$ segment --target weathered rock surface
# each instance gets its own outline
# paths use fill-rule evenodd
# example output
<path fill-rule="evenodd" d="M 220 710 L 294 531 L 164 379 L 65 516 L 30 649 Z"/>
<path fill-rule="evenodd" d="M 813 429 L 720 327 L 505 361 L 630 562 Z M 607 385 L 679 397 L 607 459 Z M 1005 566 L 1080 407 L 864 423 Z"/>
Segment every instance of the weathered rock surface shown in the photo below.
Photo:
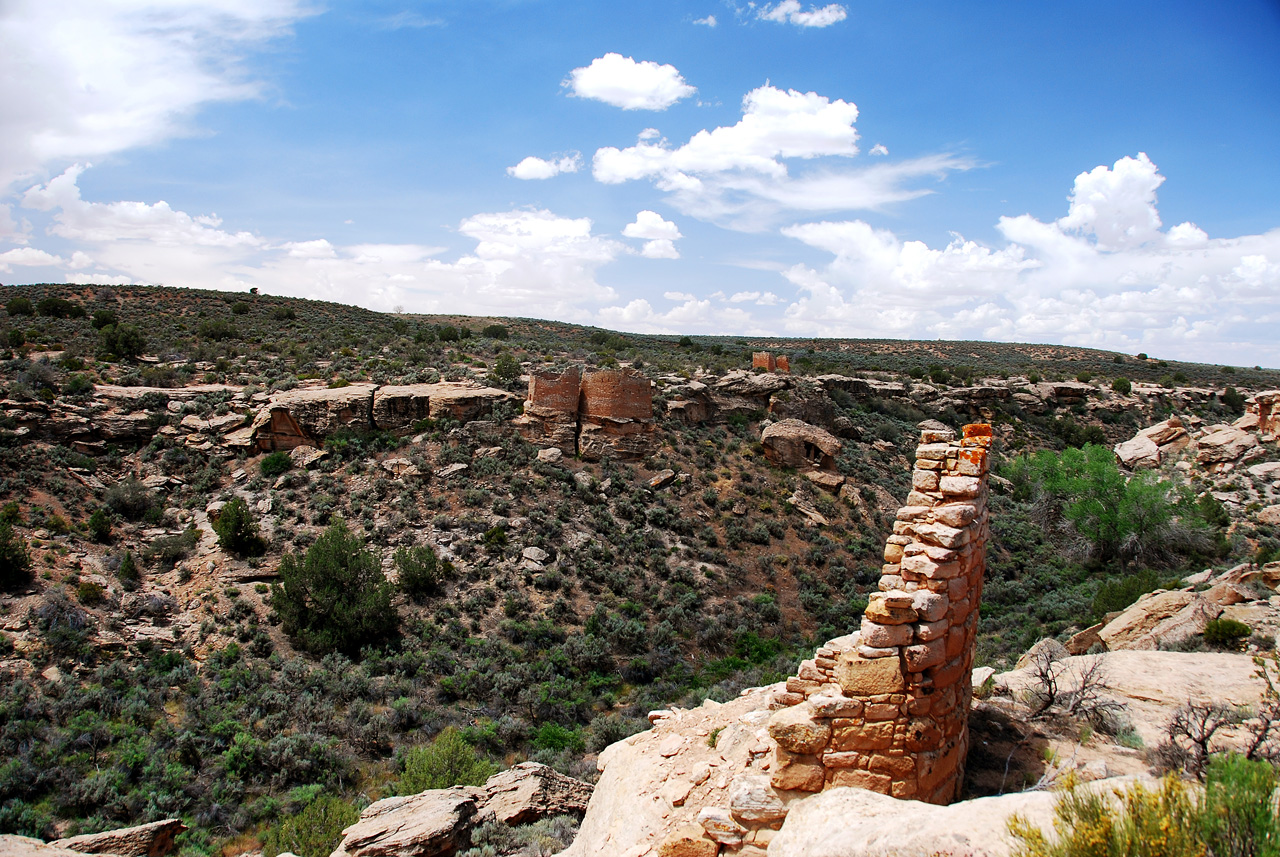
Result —
<path fill-rule="evenodd" d="M 897 799 L 858 788 L 834 788 L 795 804 L 768 849 L 769 857 L 929 857 L 940 854 L 963 854 L 1002 857 L 1013 852 L 1006 831 L 1006 820 L 1016 812 L 1046 830 L 1051 829 L 1056 793 L 1032 792 L 977 799 L 943 807 L 913 801 Z"/>
<path fill-rule="evenodd" d="M 343 841 L 331 857 L 429 857 L 450 855 L 468 844 L 472 827 L 490 819 L 513 825 L 526 824 L 549 816 L 568 815 L 581 816 L 586 810 L 593 789 L 590 785 L 563 775 L 542 764 L 526 762 L 493 776 L 481 787 L 461 786 L 384 799 L 371 805 L 362 812 L 359 822 L 343 830 Z"/>
<path fill-rule="evenodd" d="M 362 812 L 359 821 L 343 831 L 343 840 L 331 857 L 399 857 L 406 854 L 415 857 L 430 857 L 453 854 L 466 840 L 478 803 L 486 796 L 483 789 L 465 786 L 457 786 L 448 789 L 427 791 L 416 795 L 387 798 L 373 803 Z"/>
<path fill-rule="evenodd" d="M 7 835 L 0 835 L 0 854 L 4 857 L 84 857 L 86 852 L 76 851 L 44 842 L 38 839 L 23 836 Z"/>
<path fill-rule="evenodd" d="M 1236 461 L 1258 450 L 1260 446 L 1256 436 L 1249 432 L 1234 428 L 1228 427 L 1217 430 L 1197 440 L 1197 461 L 1201 464 L 1210 467 Z"/>
<path fill-rule="evenodd" d="M 786 419 L 768 426 L 762 433 L 761 437 L 767 459 L 779 466 L 803 468 L 833 469 L 835 456 L 843 449 L 840 440 L 825 430 L 796 419 Z"/>
<path fill-rule="evenodd" d="M 1172 641 L 1203 632 L 1205 624 L 1222 613 L 1222 608 L 1201 595 L 1183 590 L 1158 591 L 1143 596 L 1097 633 L 1099 637 L 1109 650 L 1128 649 L 1156 649 L 1161 641 Z"/>
<path fill-rule="evenodd" d="M 84 854 L 106 853 L 123 857 L 162 857 L 176 850 L 175 837 L 188 829 L 180 819 L 168 819 L 133 827 L 92 834 L 81 835 L 54 841 L 51 845 Z M 0 846 L 0 854 L 5 853 Z"/>
<path fill-rule="evenodd" d="M 1160 447 L 1149 437 L 1140 434 L 1130 440 L 1118 444 L 1113 448 L 1118 459 L 1123 466 L 1130 469 L 1153 469 L 1159 466 L 1161 459 Z"/>
<path fill-rule="evenodd" d="M 487 795 L 478 814 L 480 821 L 490 817 L 509 825 L 521 825 L 547 817 L 561 815 L 574 815 L 581 817 L 586 811 L 592 792 L 591 785 L 564 775 L 545 765 L 533 762 L 523 762 L 490 778 L 483 787 Z"/>

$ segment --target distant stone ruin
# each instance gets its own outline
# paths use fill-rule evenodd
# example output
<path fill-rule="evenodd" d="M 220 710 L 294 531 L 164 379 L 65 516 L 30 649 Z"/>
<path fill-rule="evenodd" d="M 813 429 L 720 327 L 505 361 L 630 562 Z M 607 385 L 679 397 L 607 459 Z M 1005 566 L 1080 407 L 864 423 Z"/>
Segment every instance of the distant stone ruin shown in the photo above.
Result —
<path fill-rule="evenodd" d="M 594 461 L 609 456 L 627 461 L 642 458 L 651 452 L 655 438 L 652 385 L 647 377 L 631 369 L 594 371 L 583 374 L 577 367 L 559 372 L 532 372 L 523 415 L 514 421 L 515 426 L 531 441 L 559 448 L 563 453 Z"/>
<path fill-rule="evenodd" d="M 777 694 L 768 732 L 777 743 L 770 775 L 773 788 L 814 791 L 836 786 L 853 786 L 897 797 L 944 805 L 959 797 L 969 743 L 968 720 L 972 692 L 971 675 L 988 536 L 987 481 L 991 426 L 983 424 L 965 426 L 962 438 L 939 424 L 924 430 L 917 451 L 911 491 L 888 539 L 879 591 L 871 596 L 859 633 L 828 642 L 787 681 L 786 690 Z"/>
<path fill-rule="evenodd" d="M 761 369 L 771 373 L 776 372 L 789 373 L 789 358 L 785 355 L 775 355 L 771 352 L 753 352 L 752 359 L 752 369 Z"/>
<path fill-rule="evenodd" d="M 1257 429 L 1260 433 L 1275 436 L 1280 436 L 1280 390 L 1270 390 L 1257 393 L 1246 401 L 1246 413 L 1257 418 Z"/>

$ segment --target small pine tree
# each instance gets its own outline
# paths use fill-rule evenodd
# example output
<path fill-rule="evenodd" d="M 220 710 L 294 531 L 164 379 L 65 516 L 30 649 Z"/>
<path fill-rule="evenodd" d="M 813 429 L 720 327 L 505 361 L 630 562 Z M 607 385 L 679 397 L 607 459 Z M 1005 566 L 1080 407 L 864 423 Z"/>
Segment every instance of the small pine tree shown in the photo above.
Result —
<path fill-rule="evenodd" d="M 16 532 L 8 521 L 0 520 L 0 590 L 12 589 L 26 584 L 30 579 L 31 560 L 27 544 L 24 538 Z"/>
<path fill-rule="evenodd" d="M 117 576 L 126 590 L 131 591 L 137 587 L 141 577 L 137 564 L 131 552 L 126 551 L 122 558 L 117 572 Z"/>
<path fill-rule="evenodd" d="M 110 513 L 105 508 L 99 508 L 89 518 L 87 524 L 91 538 L 98 543 L 105 543 L 110 540 L 112 532 L 112 522 Z"/>
<path fill-rule="evenodd" d="M 301 648 L 318 653 L 337 651 L 354 656 L 364 646 L 387 639 L 397 630 L 399 618 L 391 603 L 393 587 L 383 574 L 380 562 L 348 528 L 341 519 L 330 526 L 303 555 L 288 552 L 279 565 L 279 582 L 272 587 L 271 605 L 281 619 L 283 629 Z"/>
<path fill-rule="evenodd" d="M 241 498 L 237 497 L 228 502 L 221 510 L 217 518 L 212 525 L 221 547 L 229 552 L 242 556 L 261 556 L 265 551 L 266 546 L 258 531 L 258 527 L 249 510 L 247 503 Z"/>

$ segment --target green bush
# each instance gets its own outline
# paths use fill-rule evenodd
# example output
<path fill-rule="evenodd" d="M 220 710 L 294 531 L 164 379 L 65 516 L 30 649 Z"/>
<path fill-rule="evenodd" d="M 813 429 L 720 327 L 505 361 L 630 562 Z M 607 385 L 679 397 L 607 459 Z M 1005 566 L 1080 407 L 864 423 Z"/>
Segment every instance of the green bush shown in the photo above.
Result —
<path fill-rule="evenodd" d="M 120 579 L 125 589 L 131 591 L 137 586 L 140 581 L 141 577 L 137 564 L 131 552 L 126 551 L 121 559 L 120 564 L 116 572 L 118 579 Z"/>
<path fill-rule="evenodd" d="M 404 769 L 397 791 L 401 794 L 416 794 L 425 790 L 449 788 L 456 785 L 479 786 L 498 771 L 498 767 L 480 755 L 455 727 L 450 726 L 441 731 L 430 744 L 412 748 L 405 756 Z"/>
<path fill-rule="evenodd" d="M 280 853 L 289 852 L 304 857 L 327 857 L 342 840 L 342 830 L 359 820 L 359 812 L 350 804 L 335 797 L 319 797 L 306 806 L 297 816 L 283 820 L 269 829 L 263 841 L 263 852 L 266 857 L 277 857 Z"/>
<path fill-rule="evenodd" d="M 354 656 L 364 646 L 385 640 L 396 632 L 399 620 L 391 602 L 393 588 L 383 574 L 379 560 L 364 547 L 363 541 L 349 530 L 345 522 L 340 520 L 330 526 L 303 555 L 287 553 L 279 565 L 279 582 L 272 587 L 271 605 L 281 619 L 283 628 L 301 648 L 314 652 L 340 651 Z"/>
<path fill-rule="evenodd" d="M 440 590 L 442 565 L 439 561 L 435 550 L 429 546 L 417 546 L 408 548 L 398 548 L 393 556 L 398 573 L 399 588 L 413 599 L 439 594 Z M 451 570 L 452 565 L 447 562 L 443 564 Z"/>
<path fill-rule="evenodd" d="M 482 330 L 482 335 L 489 338 L 503 340 L 507 340 L 509 336 L 508 328 L 504 325 L 495 323 L 485 326 Z"/>
<path fill-rule="evenodd" d="M 0 520 L 0 590 L 8 590 L 24 585 L 30 580 L 31 559 L 26 540 L 12 528 L 11 522 Z"/>
<path fill-rule="evenodd" d="M 239 338 L 239 332 L 231 322 L 225 319 L 214 319 L 201 322 L 197 329 L 198 334 L 201 339 L 219 341 L 229 339 Z"/>
<path fill-rule="evenodd" d="M 154 504 L 154 499 L 150 490 L 135 478 L 128 478 L 108 488 L 104 496 L 104 502 L 108 508 L 129 520 L 140 520 Z"/>
<path fill-rule="evenodd" d="M 34 308 L 30 299 L 24 296 L 15 296 L 6 303 L 6 310 L 9 316 L 30 316 L 34 314 Z"/>
<path fill-rule="evenodd" d="M 77 587 L 77 600 L 82 604 L 90 607 L 95 606 L 103 601 L 105 592 L 103 588 L 100 584 L 90 581 L 81 581 Z"/>
<path fill-rule="evenodd" d="M 236 315 L 245 315 L 249 313 L 250 307 L 248 303 L 243 301 L 237 301 L 231 305 L 231 312 Z"/>
<path fill-rule="evenodd" d="M 100 330 L 108 326 L 117 326 L 119 323 L 119 319 L 116 313 L 111 310 L 99 310 L 92 315 L 91 325 L 95 330 Z"/>
<path fill-rule="evenodd" d="M 509 385 L 520 377 L 521 368 L 518 362 L 510 352 L 504 352 L 498 356 L 490 373 L 490 380 L 501 386 Z"/>
<path fill-rule="evenodd" d="M 42 316 L 59 318 L 76 317 L 81 317 L 85 316 L 85 310 L 80 306 L 62 298 L 52 297 L 47 297 L 40 300 L 35 307 L 37 313 Z"/>
<path fill-rule="evenodd" d="M 1132 385 L 1128 378 L 1118 377 L 1112 381 L 1111 388 L 1114 391 L 1123 395 L 1127 395 L 1131 393 L 1132 389 Z"/>
<path fill-rule="evenodd" d="M 144 353 L 146 346 L 146 338 L 139 328 L 133 325 L 109 325 L 102 328 L 99 333 L 100 350 L 106 357 L 130 360 L 135 360 Z"/>
<path fill-rule="evenodd" d="M 93 392 L 95 386 L 88 376 L 81 374 L 73 374 L 68 378 L 63 387 L 63 392 L 72 396 L 79 396 L 86 395 Z"/>
<path fill-rule="evenodd" d="M 1244 640 L 1248 638 L 1253 631 L 1248 625 L 1240 621 L 1224 617 L 1211 620 L 1207 622 L 1203 634 L 1206 644 L 1214 647 L 1233 650 L 1241 648 Z"/>
<path fill-rule="evenodd" d="M 7 331 L 7 342 L 10 348 L 16 349 L 22 347 L 26 342 L 26 337 L 24 332 L 19 329 L 15 328 Z"/>
<path fill-rule="evenodd" d="M 1077 784 L 1062 794 L 1055 807 L 1053 838 L 1015 814 L 1007 824 L 1014 841 L 1013 857 L 1218 857 L 1272 857 L 1280 852 L 1280 823 L 1273 794 L 1278 783 L 1275 768 L 1267 761 L 1251 761 L 1235 753 L 1212 757 L 1207 768 L 1205 791 L 1199 800 L 1190 786 L 1173 775 L 1166 776 L 1154 790 L 1136 782 L 1114 796 Z"/>
<path fill-rule="evenodd" d="M 144 557 L 149 561 L 158 563 L 162 567 L 167 569 L 171 568 L 181 559 L 185 558 L 198 543 L 200 536 L 200 531 L 194 527 L 188 527 L 182 534 L 158 537 L 148 545 L 144 552 Z"/>
<path fill-rule="evenodd" d="M 226 503 L 212 524 L 220 546 L 227 551 L 240 556 L 260 556 L 266 552 L 266 544 L 259 534 L 258 527 L 246 503 L 242 498 L 236 497 Z"/>
<path fill-rule="evenodd" d="M 111 516 L 106 509 L 100 508 L 89 517 L 87 524 L 90 536 L 95 542 L 104 543 L 109 542 L 112 532 L 112 523 Z"/>
<path fill-rule="evenodd" d="M 272 478 L 280 475 L 292 468 L 293 462 L 289 454 L 283 451 L 274 451 L 263 458 L 260 464 L 260 473 L 267 478 Z"/>

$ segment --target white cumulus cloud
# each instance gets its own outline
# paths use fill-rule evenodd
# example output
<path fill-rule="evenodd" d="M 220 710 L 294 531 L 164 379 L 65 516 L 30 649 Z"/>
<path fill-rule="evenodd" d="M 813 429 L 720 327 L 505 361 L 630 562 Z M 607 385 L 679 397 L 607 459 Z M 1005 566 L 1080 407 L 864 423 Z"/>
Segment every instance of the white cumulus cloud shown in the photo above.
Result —
<path fill-rule="evenodd" d="M 707 15 L 706 17 L 694 20 L 693 23 L 697 25 L 701 25 L 713 28 L 717 26 L 717 18 L 713 15 Z"/>
<path fill-rule="evenodd" d="M 743 117 L 734 125 L 699 131 L 682 145 L 674 146 L 652 129 L 646 129 L 633 147 L 602 147 L 594 153 L 592 168 L 595 180 L 608 184 L 648 179 L 670 195 L 672 203 L 684 214 L 739 229 L 760 230 L 771 224 L 782 210 L 831 211 L 877 208 L 930 192 L 910 185 L 923 177 L 941 178 L 951 171 L 970 168 L 970 160 L 947 155 L 936 155 L 862 168 L 850 168 L 847 160 L 858 154 L 857 105 L 843 100 L 765 85 L 749 92 L 743 99 Z M 802 167 L 798 175 L 791 172 L 792 165 Z"/>
<path fill-rule="evenodd" d="M 868 154 L 875 156 L 887 156 L 889 152 L 888 148 L 883 144 L 877 143 L 869 150 Z"/>
<path fill-rule="evenodd" d="M 563 173 L 573 173 L 578 171 L 582 164 L 581 154 L 575 152 L 560 158 L 548 160 L 532 156 L 526 157 L 514 166 L 507 168 L 507 173 L 515 178 L 525 180 L 536 180 L 547 179 Z"/>
<path fill-rule="evenodd" d="M 694 95 L 696 88 L 688 84 L 674 66 L 650 61 L 639 61 L 611 52 L 593 60 L 590 65 L 573 69 L 564 84 L 574 96 L 596 100 L 627 110 L 664 110 L 681 99 Z"/>
<path fill-rule="evenodd" d="M 309 13 L 305 0 L 184 0 L 178 3 L 161 0 L 11 0 L 0 5 L 0 104 L 6 131 L 0 138 L 0 187 L 8 187 L 51 166 L 58 168 L 73 160 L 96 157 L 192 133 L 191 116 L 201 105 L 259 97 L 263 88 L 250 72 L 244 59 L 254 50 L 290 33 L 292 25 Z"/>
<path fill-rule="evenodd" d="M 997 226 L 1006 243 L 993 249 L 957 236 L 942 249 L 910 241 L 861 221 L 805 223 L 783 229 L 783 233 L 834 257 L 821 269 L 797 264 L 783 273 L 799 295 L 785 310 L 784 324 L 791 333 L 1052 342 L 1171 355 L 1213 362 L 1280 365 L 1280 346 L 1266 330 L 1280 320 L 1280 228 L 1258 235 L 1216 239 L 1189 222 L 1161 231 L 1155 190 L 1165 180 L 1146 156 L 1127 157 L 1077 176 L 1065 217 L 1045 223 L 1027 215 L 1002 217 Z"/>
<path fill-rule="evenodd" d="M 633 238 L 648 239 L 642 248 L 641 255 L 648 258 L 661 259 L 677 259 L 681 257 L 673 242 L 683 237 L 675 223 L 664 219 L 658 214 L 650 210 L 643 210 L 637 213 L 636 220 L 624 227 L 623 236 Z"/>
<path fill-rule="evenodd" d="M 763 5 L 757 13 L 758 19 L 780 23 L 788 23 L 805 28 L 825 28 L 846 19 L 848 10 L 841 4 L 831 4 L 821 7 L 812 6 L 805 12 L 798 0 L 783 0 L 774 5 Z"/>

